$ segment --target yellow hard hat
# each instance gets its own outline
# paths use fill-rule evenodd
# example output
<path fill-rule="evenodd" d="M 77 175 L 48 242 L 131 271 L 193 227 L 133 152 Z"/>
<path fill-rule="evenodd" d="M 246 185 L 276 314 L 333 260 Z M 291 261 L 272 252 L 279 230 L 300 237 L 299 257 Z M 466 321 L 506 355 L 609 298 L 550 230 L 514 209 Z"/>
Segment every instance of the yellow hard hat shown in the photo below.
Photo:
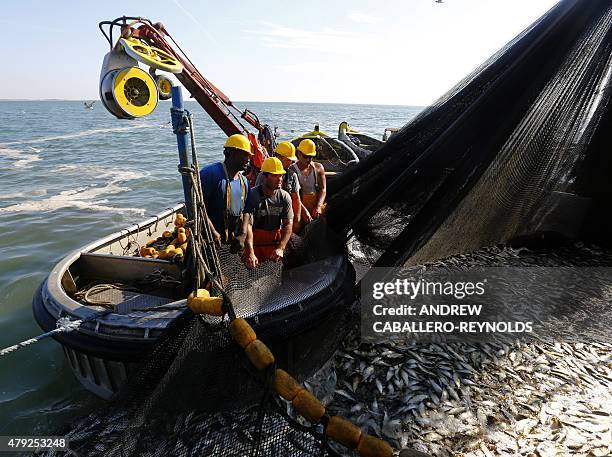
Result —
<path fill-rule="evenodd" d="M 229 136 L 224 145 L 225 148 L 231 148 L 241 150 L 246 152 L 250 155 L 254 155 L 251 150 L 251 145 L 247 137 L 241 134 L 235 134 L 230 136 Z"/>
<path fill-rule="evenodd" d="M 297 160 L 295 153 L 296 153 L 296 148 L 291 142 L 285 141 L 278 144 L 274 151 L 276 153 L 284 157 L 288 158 L 292 160 Z"/>
<path fill-rule="evenodd" d="M 314 142 L 312 140 L 308 139 L 304 139 L 299 143 L 298 150 L 299 151 L 303 154 L 307 156 L 315 156 L 316 154 L 316 146 Z"/>
<path fill-rule="evenodd" d="M 277 175 L 281 175 L 286 173 L 285 169 L 279 159 L 275 157 L 269 157 L 264 160 L 261 167 L 261 173 L 269 173 Z"/>

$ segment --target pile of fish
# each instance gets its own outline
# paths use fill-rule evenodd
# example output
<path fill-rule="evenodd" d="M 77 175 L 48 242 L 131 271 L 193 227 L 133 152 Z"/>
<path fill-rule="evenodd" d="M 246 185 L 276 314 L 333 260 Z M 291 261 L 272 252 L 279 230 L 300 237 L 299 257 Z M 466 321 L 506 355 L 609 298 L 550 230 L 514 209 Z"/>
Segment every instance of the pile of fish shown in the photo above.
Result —
<path fill-rule="evenodd" d="M 359 344 L 356 331 L 343 345 L 330 363 L 309 382 L 318 397 L 327 399 L 329 413 L 345 415 L 367 431 L 387 439 L 397 448 L 409 447 L 436 456 L 555 456 L 559 455 L 602 456 L 612 455 L 612 343 L 587 340 L 580 342 L 580 335 L 568 335 L 566 341 L 543 337 L 527 342 L 504 340 L 489 343 L 397 342 L 386 344 Z M 551 253 L 542 253 L 506 248 L 490 248 L 468 255 L 441 261 L 440 265 L 482 266 L 575 265 L 604 266 L 612 265 L 612 258 L 608 252 L 584 245 L 578 245 Z M 601 321 L 609 321 L 612 311 L 608 305 L 608 315 L 599 316 Z"/>
<path fill-rule="evenodd" d="M 549 456 L 564 455 L 605 456 L 612 454 L 612 344 L 591 343 L 517 343 L 513 345 L 442 343 L 403 345 L 370 345 L 366 347 L 348 343 L 337 353 L 332 366 L 327 367 L 326 379 L 338 379 L 327 410 L 348 417 L 367 431 L 388 439 L 398 448 L 410 447 L 438 456 L 480 456 L 501 455 Z M 310 383 L 319 396 L 330 392 L 320 392 L 318 379 Z"/>

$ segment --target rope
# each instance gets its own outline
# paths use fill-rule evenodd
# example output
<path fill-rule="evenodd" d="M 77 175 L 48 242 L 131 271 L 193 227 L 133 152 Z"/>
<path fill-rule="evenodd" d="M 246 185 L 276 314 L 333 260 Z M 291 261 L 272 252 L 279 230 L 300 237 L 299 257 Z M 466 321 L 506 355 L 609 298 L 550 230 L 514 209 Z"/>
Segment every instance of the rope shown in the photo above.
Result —
<path fill-rule="evenodd" d="M 276 142 L 276 138 L 271 128 L 268 124 L 265 124 L 261 130 L 258 135 L 258 140 L 260 144 L 266 148 L 267 152 L 272 156 L 277 145 Z M 265 145 L 268 144 L 268 147 Z"/>
<path fill-rule="evenodd" d="M 136 292 L 140 292 L 140 290 L 121 283 L 95 283 L 86 289 L 81 290 L 76 292 L 74 297 L 85 304 L 92 306 L 102 306 L 110 309 L 114 309 L 115 305 L 114 303 L 107 301 L 96 301 L 89 298 L 89 294 L 99 294 L 108 290 L 118 290 Z"/>
<path fill-rule="evenodd" d="M 177 124 L 176 132 L 183 133 L 189 129 L 192 158 L 192 165 L 179 167 L 179 172 L 189 180 L 189 190 L 191 198 L 191 206 L 190 211 L 192 219 L 188 224 L 191 231 L 191 241 L 189 245 L 191 256 L 191 265 L 195 271 L 195 289 L 200 288 L 207 277 L 211 282 L 214 277 L 221 278 L 221 265 L 212 234 L 208 221 L 208 217 L 201 186 L 192 117 L 186 109 L 183 115 Z M 212 265 L 212 271 L 207 265 Z"/>
<path fill-rule="evenodd" d="M 267 366 L 264 383 L 264 391 L 260 402 L 259 409 L 256 421 L 255 432 L 255 442 L 252 447 L 250 457 L 256 457 L 260 452 L 262 441 L 262 432 L 268 404 L 270 399 L 270 395 L 272 391 L 272 382 L 275 370 L 275 365 Z"/>
<path fill-rule="evenodd" d="M 0 356 L 3 356 L 57 334 L 62 333 L 68 333 L 78 329 L 83 324 L 107 315 L 114 312 L 114 304 L 106 301 L 95 302 L 89 298 L 90 294 L 102 292 L 106 290 L 122 290 L 136 292 L 142 292 L 139 289 L 119 283 L 95 283 L 88 288 L 78 291 L 75 295 L 75 299 L 79 300 L 89 305 L 96 306 L 105 306 L 107 309 L 93 314 L 85 319 L 71 320 L 67 317 L 59 318 L 56 324 L 57 328 L 16 344 L 0 350 Z M 143 278 L 145 279 L 139 283 L 144 285 L 149 284 L 159 284 L 160 286 L 164 284 L 180 285 L 180 281 L 168 278 L 164 271 L 160 270 L 156 270 Z M 140 309 L 137 311 L 153 311 L 183 309 L 185 305 L 161 305 L 159 306 Z"/>
<path fill-rule="evenodd" d="M 239 113 L 241 111 L 230 102 L 230 104 L 226 103 L 217 96 L 216 89 L 211 86 L 209 81 L 202 75 L 188 56 L 180 46 L 168 32 L 166 31 L 167 36 L 180 52 L 185 60 L 190 64 L 194 71 L 190 75 L 199 82 L 208 92 L 208 96 L 217 106 L 221 106 L 226 109 L 226 115 L 233 117 L 236 123 L 242 128 L 243 132 L 247 132 L 248 130 L 242 123 L 240 119 L 234 113 L 232 109 Z M 163 38 L 156 29 L 152 28 L 160 37 L 163 41 Z"/>
<path fill-rule="evenodd" d="M 69 333 L 79 328 L 82 324 L 102 317 L 112 312 L 112 310 L 105 310 L 100 312 L 92 314 L 92 315 L 84 319 L 73 321 L 66 317 L 58 319 L 56 329 L 49 331 L 30 339 L 21 342 L 12 346 L 0 350 L 0 356 L 3 356 L 52 336 L 61 333 Z"/>

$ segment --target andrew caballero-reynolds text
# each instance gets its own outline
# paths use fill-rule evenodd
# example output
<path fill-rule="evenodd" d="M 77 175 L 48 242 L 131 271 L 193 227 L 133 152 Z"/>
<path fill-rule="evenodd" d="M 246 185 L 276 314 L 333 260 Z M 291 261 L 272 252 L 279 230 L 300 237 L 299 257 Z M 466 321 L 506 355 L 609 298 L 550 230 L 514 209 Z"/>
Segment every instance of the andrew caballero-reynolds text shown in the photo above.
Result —
<path fill-rule="evenodd" d="M 372 330 L 376 333 L 510 333 L 532 332 L 532 322 L 505 322 L 489 321 L 480 319 L 443 321 L 435 318 L 446 316 L 457 316 L 480 317 L 483 310 L 483 304 L 456 303 L 432 303 L 438 297 L 447 302 L 454 300 L 461 301 L 479 297 L 481 303 L 486 290 L 486 280 L 475 282 L 466 281 L 456 282 L 429 281 L 422 279 L 415 281 L 404 279 L 397 279 L 391 282 L 376 282 L 372 284 L 372 312 L 375 322 L 371 322 Z M 418 299 L 428 303 L 419 303 Z M 380 301 L 386 297 L 390 300 Z"/>

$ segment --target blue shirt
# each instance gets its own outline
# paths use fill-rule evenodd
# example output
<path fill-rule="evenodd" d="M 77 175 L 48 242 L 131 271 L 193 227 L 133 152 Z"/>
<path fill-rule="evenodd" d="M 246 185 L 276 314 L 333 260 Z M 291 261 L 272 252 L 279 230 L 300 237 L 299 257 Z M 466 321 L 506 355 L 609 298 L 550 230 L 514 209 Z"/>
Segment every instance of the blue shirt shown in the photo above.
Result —
<path fill-rule="evenodd" d="M 223 236 L 225 231 L 225 215 L 226 209 L 228 209 L 228 215 L 236 217 L 240 216 L 250 201 L 248 180 L 240 173 L 236 179 L 230 180 L 230 203 L 229 208 L 227 208 L 227 189 L 228 181 L 224 170 L 223 163 L 219 162 L 204 167 L 200 172 L 200 177 L 203 193 L 208 215 L 216 230 Z"/>

